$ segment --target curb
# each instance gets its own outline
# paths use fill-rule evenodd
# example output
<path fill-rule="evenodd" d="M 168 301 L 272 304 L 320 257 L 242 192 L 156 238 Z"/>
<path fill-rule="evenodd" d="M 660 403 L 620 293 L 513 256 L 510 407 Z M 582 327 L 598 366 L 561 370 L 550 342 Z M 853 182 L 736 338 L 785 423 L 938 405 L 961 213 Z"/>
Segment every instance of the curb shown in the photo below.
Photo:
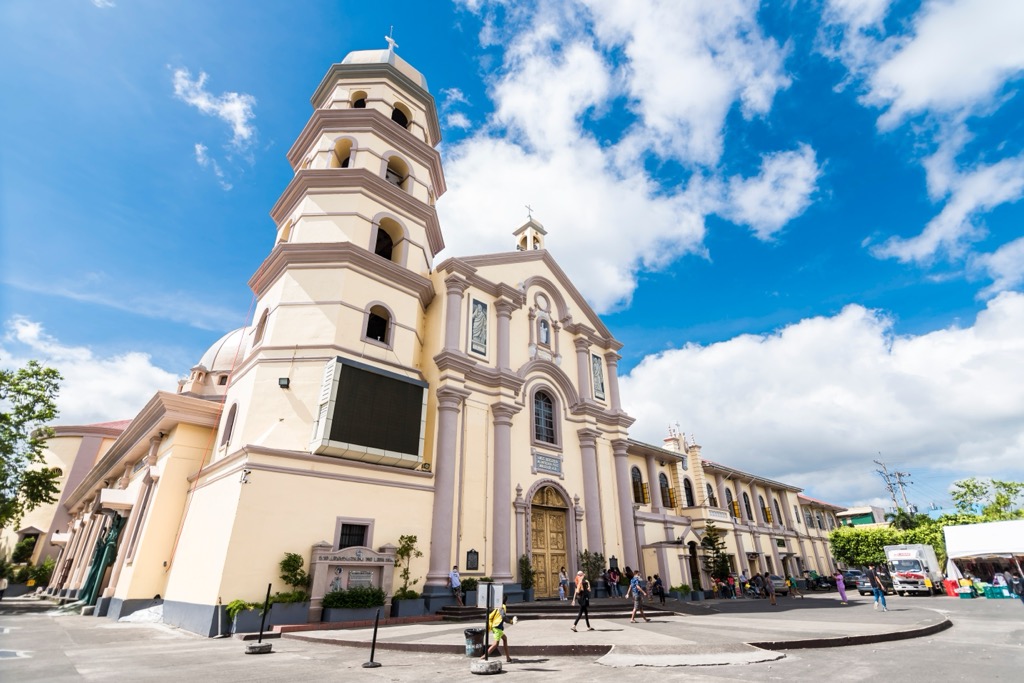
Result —
<path fill-rule="evenodd" d="M 942 621 L 923 627 L 901 631 L 867 634 L 829 638 L 816 638 L 800 640 L 749 642 L 746 644 L 766 650 L 783 650 L 840 647 L 903 640 L 927 636 L 943 631 L 952 627 L 954 623 L 945 616 Z"/>

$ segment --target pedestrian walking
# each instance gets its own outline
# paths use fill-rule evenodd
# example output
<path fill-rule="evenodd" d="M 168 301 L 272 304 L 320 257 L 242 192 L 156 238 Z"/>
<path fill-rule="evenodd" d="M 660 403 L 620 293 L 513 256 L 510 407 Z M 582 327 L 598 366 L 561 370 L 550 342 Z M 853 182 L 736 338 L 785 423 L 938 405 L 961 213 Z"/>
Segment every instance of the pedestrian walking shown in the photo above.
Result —
<path fill-rule="evenodd" d="M 803 598 L 805 597 L 799 588 L 797 583 L 796 578 L 791 575 L 786 578 L 790 589 L 790 595 L 793 597 L 799 597 Z"/>
<path fill-rule="evenodd" d="M 627 577 L 630 582 L 627 597 L 632 596 L 633 602 L 633 609 L 631 614 L 630 623 L 636 623 L 635 617 L 638 609 L 642 618 L 647 622 L 651 621 L 645 614 L 643 608 L 643 599 L 646 595 L 646 591 L 642 588 L 642 580 L 639 574 L 633 574 L 627 566 Z"/>
<path fill-rule="evenodd" d="M 880 579 L 874 564 L 869 564 L 867 575 L 873 590 L 874 600 L 874 609 L 878 610 L 880 604 L 882 612 L 887 612 L 887 609 L 884 585 Z"/>
<path fill-rule="evenodd" d="M 845 589 L 845 580 L 843 574 L 837 570 L 833 576 L 839 594 L 841 599 L 841 605 L 847 605 L 848 601 Z"/>
<path fill-rule="evenodd" d="M 770 577 L 769 573 L 765 572 L 763 576 L 763 587 L 766 594 L 769 599 L 772 606 L 777 606 L 775 592 L 775 588 Z"/>
<path fill-rule="evenodd" d="M 659 575 L 655 573 L 654 578 L 653 591 L 654 595 L 658 596 L 660 600 L 660 604 L 664 605 L 666 602 L 664 586 L 663 582 Z"/>
<path fill-rule="evenodd" d="M 569 583 L 565 567 L 564 566 L 559 568 L 559 585 L 561 593 L 564 593 L 565 596 L 568 596 L 569 592 Z"/>
<path fill-rule="evenodd" d="M 508 640 L 503 627 L 508 620 L 507 615 L 507 595 L 503 595 L 502 605 L 491 612 L 488 619 L 488 625 L 491 630 L 493 641 L 490 647 L 480 659 L 485 659 L 498 647 L 500 642 L 504 645 L 504 650 L 507 662 L 511 663 L 513 661 L 510 655 Z M 514 616 L 510 623 L 514 624 L 518 621 Z"/>
<path fill-rule="evenodd" d="M 576 606 L 577 596 L 581 590 L 584 579 L 584 573 L 581 569 L 577 574 L 575 578 L 574 588 L 574 592 L 572 600 L 572 606 Z"/>
<path fill-rule="evenodd" d="M 581 584 L 578 594 L 579 602 L 579 610 L 576 618 L 571 628 L 573 632 L 577 631 L 577 626 L 581 617 L 584 618 L 588 631 L 594 631 L 595 629 L 591 627 L 589 620 L 589 605 L 591 593 L 590 583 L 585 578 Z"/>

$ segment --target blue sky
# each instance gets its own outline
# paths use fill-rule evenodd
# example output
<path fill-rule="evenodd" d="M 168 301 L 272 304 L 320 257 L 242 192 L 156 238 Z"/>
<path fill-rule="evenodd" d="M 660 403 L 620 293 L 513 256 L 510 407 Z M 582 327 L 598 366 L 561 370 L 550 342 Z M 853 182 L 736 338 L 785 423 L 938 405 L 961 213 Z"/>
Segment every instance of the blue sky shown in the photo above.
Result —
<path fill-rule="evenodd" d="M 309 98 L 329 66 L 352 50 L 381 48 L 392 24 L 399 54 L 425 74 L 440 111 L 448 192 L 437 205 L 450 255 L 507 250 L 529 204 L 548 230 L 548 247 L 623 343 L 623 394 L 636 438 L 658 443 L 672 422 L 696 438 L 708 458 L 805 486 L 809 494 L 847 505 L 885 500 L 872 458 L 912 473 L 914 503 L 946 502 L 949 482 L 972 474 L 1024 480 L 1024 149 L 1024 4 L 984 0 L 834 0 L 794 3 L 571 0 L 543 2 L 159 2 L 67 0 L 47 3 L 13 0 L 0 6 L 3 105 L 0 206 L 3 237 L 0 363 L 10 366 L 36 356 L 60 368 L 67 378 L 61 402 L 64 421 L 85 422 L 131 417 L 156 389 L 169 389 L 223 332 L 247 324 L 253 297 L 245 284 L 273 244 L 275 228 L 267 213 L 292 175 L 284 155 L 311 113 Z"/>

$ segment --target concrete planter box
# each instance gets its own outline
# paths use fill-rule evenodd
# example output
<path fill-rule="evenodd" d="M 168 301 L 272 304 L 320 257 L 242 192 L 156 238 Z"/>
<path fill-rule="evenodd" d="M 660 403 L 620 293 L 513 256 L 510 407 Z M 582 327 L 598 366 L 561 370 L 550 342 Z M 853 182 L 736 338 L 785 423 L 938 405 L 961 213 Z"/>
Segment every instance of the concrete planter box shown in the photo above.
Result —
<path fill-rule="evenodd" d="M 470 591 L 466 591 L 463 599 L 464 605 L 469 606 L 476 606 L 477 600 L 478 590 L 472 590 Z"/>
<path fill-rule="evenodd" d="M 275 603 L 271 605 L 264 628 L 269 631 L 272 626 L 291 624 L 303 624 L 308 622 L 309 612 L 309 602 L 302 603 Z M 232 633 L 251 633 L 259 631 L 262 617 L 261 612 L 257 609 L 240 611 L 232 624 Z"/>
<path fill-rule="evenodd" d="M 699 590 L 697 591 L 692 591 L 690 594 L 690 600 L 697 602 L 704 601 L 705 597 L 705 593 Z"/>
<path fill-rule="evenodd" d="M 386 616 L 384 605 L 379 607 L 363 608 L 323 608 L 322 622 L 366 621 L 375 619 L 378 610 L 381 611 L 382 616 Z"/>
<path fill-rule="evenodd" d="M 532 602 L 534 599 L 534 591 L 533 587 L 528 589 L 523 589 L 523 602 Z"/>
<path fill-rule="evenodd" d="M 421 598 L 394 600 L 391 605 L 391 617 L 407 617 L 422 616 L 427 613 L 426 600 Z"/>

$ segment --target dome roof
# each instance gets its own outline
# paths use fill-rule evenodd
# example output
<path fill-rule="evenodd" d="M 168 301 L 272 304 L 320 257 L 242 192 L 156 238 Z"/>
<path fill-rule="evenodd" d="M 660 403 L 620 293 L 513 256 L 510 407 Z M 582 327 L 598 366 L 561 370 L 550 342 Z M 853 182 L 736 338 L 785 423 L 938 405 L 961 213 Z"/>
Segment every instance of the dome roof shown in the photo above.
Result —
<path fill-rule="evenodd" d="M 390 64 L 424 90 L 429 92 L 426 79 L 422 74 L 394 52 L 388 49 L 381 49 L 377 50 L 370 50 L 354 51 L 347 54 L 340 64 Z"/>
<path fill-rule="evenodd" d="M 227 333 L 212 345 L 204 354 L 198 364 L 210 372 L 229 372 L 237 362 L 244 358 L 246 334 L 250 328 L 242 327 Z"/>

